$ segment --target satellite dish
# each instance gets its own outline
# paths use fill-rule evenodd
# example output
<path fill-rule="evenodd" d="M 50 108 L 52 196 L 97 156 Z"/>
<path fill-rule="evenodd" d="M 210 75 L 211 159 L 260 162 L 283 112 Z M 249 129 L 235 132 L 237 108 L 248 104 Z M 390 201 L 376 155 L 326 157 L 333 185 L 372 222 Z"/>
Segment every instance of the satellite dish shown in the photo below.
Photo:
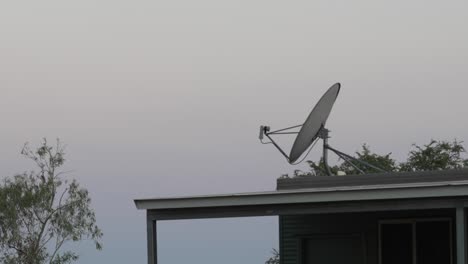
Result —
<path fill-rule="evenodd" d="M 324 127 L 336 99 L 340 90 L 340 83 L 336 83 L 328 89 L 326 93 L 322 96 L 309 115 L 302 126 L 295 140 L 290 153 L 289 158 L 289 162 L 292 163 L 296 162 L 307 149 L 311 146 L 314 141 L 318 138 L 320 130 Z"/>
<path fill-rule="evenodd" d="M 363 169 L 354 163 L 359 163 L 363 165 L 367 168 L 371 168 L 380 172 L 385 172 L 384 170 L 366 162 L 355 158 L 338 150 L 331 147 L 328 143 L 328 137 L 329 130 L 325 128 L 326 122 L 338 95 L 341 87 L 340 83 L 335 83 L 323 95 L 313 109 L 303 124 L 273 131 L 270 132 L 270 126 L 261 126 L 260 129 L 259 139 L 264 144 L 273 144 L 281 153 L 285 157 L 289 163 L 294 165 L 299 163 L 303 160 L 296 162 L 307 150 L 312 148 L 320 137 L 323 141 L 323 161 L 326 174 L 331 175 L 331 171 L 328 165 L 328 150 L 333 152 L 342 159 L 353 167 L 357 172 L 364 173 Z M 281 134 L 295 134 L 297 135 L 289 155 L 275 142 L 271 136 Z M 298 132 L 292 132 L 288 130 L 301 127 Z M 269 142 L 263 142 L 264 136 L 268 137 Z"/>

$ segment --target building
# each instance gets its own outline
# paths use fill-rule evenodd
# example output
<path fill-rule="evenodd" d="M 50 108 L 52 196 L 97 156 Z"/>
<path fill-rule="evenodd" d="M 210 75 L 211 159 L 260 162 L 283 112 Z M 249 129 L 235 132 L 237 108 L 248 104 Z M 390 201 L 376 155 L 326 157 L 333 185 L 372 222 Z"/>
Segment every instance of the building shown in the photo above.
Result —
<path fill-rule="evenodd" d="M 332 264 L 336 263 L 359 264 L 466 264 L 466 208 L 468 204 L 468 169 L 454 170 L 338 176 L 311 176 L 277 180 L 277 190 L 269 192 L 233 194 L 208 196 L 144 199 L 135 200 L 136 208 L 147 211 L 148 264 L 157 264 L 157 221 L 164 220 L 234 217 L 251 216 L 279 216 L 279 227 L 281 264 Z"/>

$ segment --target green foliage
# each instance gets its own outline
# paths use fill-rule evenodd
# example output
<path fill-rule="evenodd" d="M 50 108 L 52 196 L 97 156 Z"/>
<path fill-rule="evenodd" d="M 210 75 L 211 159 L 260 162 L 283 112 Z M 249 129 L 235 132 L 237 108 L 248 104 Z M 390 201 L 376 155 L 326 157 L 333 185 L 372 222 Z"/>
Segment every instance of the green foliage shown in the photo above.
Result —
<path fill-rule="evenodd" d="M 454 140 L 453 142 L 443 141 L 437 141 L 432 139 L 429 144 L 421 146 L 413 144 L 413 148 L 409 153 L 407 161 L 400 165 L 400 170 L 403 171 L 435 170 L 450 169 L 457 169 L 462 168 L 468 165 L 468 160 L 462 158 L 461 154 L 466 152 L 461 142 Z"/>
<path fill-rule="evenodd" d="M 363 144 L 362 149 L 356 153 L 355 158 L 378 167 L 388 172 L 399 171 L 416 171 L 429 170 L 458 169 L 468 166 L 468 159 L 464 159 L 462 154 L 466 152 L 461 142 L 456 140 L 452 142 L 444 141 L 431 140 L 429 144 L 421 146 L 413 144 L 406 161 L 399 163 L 391 157 L 391 153 L 383 155 L 373 153 L 367 144 Z M 311 161 L 307 161 L 311 170 L 306 173 L 296 169 L 291 177 L 312 176 L 322 176 L 327 175 L 322 158 L 318 163 Z M 341 164 L 330 166 L 332 174 L 336 175 L 341 172 L 347 175 L 360 173 L 355 168 L 345 161 L 341 161 Z M 367 173 L 376 173 L 379 171 L 356 162 L 353 164 Z M 290 177 L 287 173 L 281 177 Z"/>
<path fill-rule="evenodd" d="M 318 163 L 315 163 L 315 162 L 308 160 L 310 161 L 306 161 L 308 164 L 310 168 L 310 173 L 309 171 L 307 175 L 316 176 L 323 176 L 327 175 L 327 173 L 323 159 L 322 157 Z M 330 166 L 330 171 L 335 175 L 338 173 L 339 169 L 339 167 L 335 165 L 334 166 Z M 304 173 L 300 176 L 304 176 L 305 175 Z"/>
<path fill-rule="evenodd" d="M 397 170 L 396 161 L 390 157 L 391 153 L 383 155 L 376 154 L 371 152 L 370 148 L 367 144 L 363 144 L 361 150 L 356 153 L 356 159 L 366 162 L 381 168 L 386 171 L 393 171 Z M 307 176 L 325 176 L 327 175 L 324 163 L 322 157 L 318 163 L 309 160 L 307 162 L 311 170 L 307 172 L 303 172 L 299 170 L 295 170 L 292 177 Z M 330 166 L 330 170 L 333 175 L 336 175 L 341 172 L 347 174 L 358 174 L 359 172 L 352 166 L 348 162 L 343 161 L 338 165 L 334 165 Z M 355 166 L 356 166 L 360 169 L 369 173 L 374 173 L 379 171 L 372 168 L 370 168 L 360 163 L 354 162 Z M 289 177 L 287 174 L 282 177 Z"/>
<path fill-rule="evenodd" d="M 370 148 L 367 144 L 363 144 L 360 152 L 356 152 L 356 159 L 362 161 L 363 161 L 378 167 L 386 171 L 393 171 L 398 170 L 396 160 L 392 159 L 390 153 L 383 155 L 376 154 L 371 152 Z M 344 172 L 347 174 L 356 174 L 359 172 L 349 164 L 344 162 L 339 166 L 339 170 Z M 379 171 L 373 168 L 371 168 L 359 163 L 355 163 L 355 166 L 364 171 L 370 173 L 378 173 Z"/>
<path fill-rule="evenodd" d="M 360 152 L 356 152 L 356 159 L 375 165 L 381 168 L 386 171 L 393 171 L 397 169 L 396 161 L 390 157 L 391 153 L 384 155 L 379 155 L 371 152 L 370 147 L 364 143 Z M 297 170 L 294 172 L 293 177 L 302 176 L 323 176 L 327 175 L 324 163 L 322 157 L 318 163 L 309 160 L 307 162 L 310 168 L 310 172 L 304 172 Z M 340 172 L 344 172 L 346 174 L 355 174 L 360 173 L 355 168 L 348 163 L 343 161 L 341 164 L 337 165 L 330 166 L 330 170 L 332 174 L 336 175 Z M 360 169 L 369 173 L 374 173 L 379 171 L 368 167 L 362 164 L 355 162 L 355 166 L 356 166 Z"/>
<path fill-rule="evenodd" d="M 280 262 L 280 256 L 279 251 L 273 248 L 271 252 L 272 256 L 273 257 L 271 257 L 264 263 L 267 264 L 279 264 Z"/>
<path fill-rule="evenodd" d="M 5 178 L 0 187 L 0 262 L 7 264 L 41 264 L 45 263 L 54 264 L 72 263 L 78 259 L 78 255 L 70 250 L 62 250 L 63 245 L 69 242 L 75 242 L 84 239 L 90 239 L 94 241 L 96 249 L 100 250 L 102 246 L 100 240 L 103 234 L 96 224 L 95 212 L 91 207 L 91 200 L 87 190 L 81 187 L 76 180 L 67 181 L 62 178 L 63 173 L 57 171 L 64 163 L 64 149 L 58 139 L 55 147 L 50 147 L 45 139 L 39 147 L 33 152 L 26 143 L 21 153 L 35 162 L 39 169 L 39 172 L 24 173 L 10 178 Z"/>

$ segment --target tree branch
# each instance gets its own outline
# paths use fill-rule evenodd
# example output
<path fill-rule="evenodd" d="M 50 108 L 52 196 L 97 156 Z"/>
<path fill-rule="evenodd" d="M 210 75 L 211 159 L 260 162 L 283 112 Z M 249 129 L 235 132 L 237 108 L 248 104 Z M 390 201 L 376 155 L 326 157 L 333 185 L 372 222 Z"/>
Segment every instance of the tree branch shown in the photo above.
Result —
<path fill-rule="evenodd" d="M 59 241 L 57 238 L 57 240 L 54 252 L 53 253 L 51 256 L 50 261 L 49 259 L 49 264 L 52 264 L 53 263 L 53 259 L 54 259 L 57 253 L 62 246 L 63 244 L 66 240 L 68 236 L 64 236 L 60 242 L 57 241 Z"/>

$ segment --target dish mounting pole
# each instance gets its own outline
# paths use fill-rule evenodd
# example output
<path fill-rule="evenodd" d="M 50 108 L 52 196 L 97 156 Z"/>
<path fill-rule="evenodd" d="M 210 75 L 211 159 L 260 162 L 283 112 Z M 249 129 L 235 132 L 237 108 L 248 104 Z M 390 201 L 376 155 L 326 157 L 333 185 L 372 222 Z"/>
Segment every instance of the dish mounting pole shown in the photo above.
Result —
<path fill-rule="evenodd" d="M 328 143 L 329 134 L 329 130 L 322 126 L 322 128 L 320 129 L 318 137 L 322 139 L 323 141 L 323 161 L 325 169 L 326 174 L 329 176 L 333 175 L 332 174 L 331 170 L 328 163 L 328 150 L 329 146 Z"/>
<path fill-rule="evenodd" d="M 319 132 L 318 137 L 323 140 L 323 161 L 325 169 L 326 174 L 329 176 L 333 175 L 329 166 L 328 161 L 328 150 L 329 150 L 336 154 L 340 158 L 353 167 L 357 172 L 364 174 L 366 173 L 354 163 L 358 163 L 363 165 L 369 168 L 371 168 L 380 172 L 387 172 L 381 168 L 371 164 L 365 161 L 357 159 L 332 147 L 328 144 L 329 130 L 322 126 Z"/>

